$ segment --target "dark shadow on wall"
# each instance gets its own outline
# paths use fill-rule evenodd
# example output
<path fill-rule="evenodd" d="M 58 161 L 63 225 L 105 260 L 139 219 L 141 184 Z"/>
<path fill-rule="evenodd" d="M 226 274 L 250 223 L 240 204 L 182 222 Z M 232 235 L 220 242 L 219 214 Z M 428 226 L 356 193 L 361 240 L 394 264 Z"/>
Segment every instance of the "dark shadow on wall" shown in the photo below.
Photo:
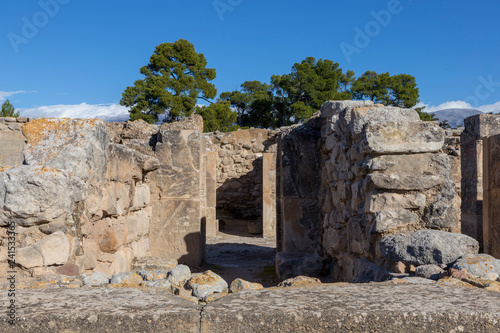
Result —
<path fill-rule="evenodd" d="M 202 217 L 200 225 L 200 232 L 197 232 L 188 234 L 184 237 L 184 241 L 186 245 L 187 253 L 182 256 L 178 259 L 178 264 L 184 264 L 191 267 L 197 267 L 203 264 L 205 260 L 206 242 L 206 218 Z"/>
<path fill-rule="evenodd" d="M 251 168 L 248 172 L 237 177 L 226 179 L 222 185 L 218 186 L 216 193 L 217 199 L 216 213 L 217 219 L 224 221 L 229 220 L 262 220 L 263 184 L 263 158 L 259 157 L 251 162 Z M 263 140 L 264 152 L 270 152 L 271 146 L 276 145 L 276 138 Z M 252 150 L 249 151 L 254 154 Z"/>

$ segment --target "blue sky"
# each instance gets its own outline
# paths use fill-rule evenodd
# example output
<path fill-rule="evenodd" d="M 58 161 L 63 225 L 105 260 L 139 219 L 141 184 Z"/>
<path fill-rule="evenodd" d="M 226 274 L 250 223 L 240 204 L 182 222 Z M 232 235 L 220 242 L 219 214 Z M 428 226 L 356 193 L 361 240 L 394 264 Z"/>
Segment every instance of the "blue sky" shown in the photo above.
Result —
<path fill-rule="evenodd" d="M 468 1 L 406 0 L 209 0 L 187 1 L 154 0 L 142 1 L 46 0 L 34 1 L 3 0 L 0 16 L 0 102 L 7 98 L 25 115 L 89 117 L 93 115 L 116 115 L 126 113 L 126 109 L 117 105 L 125 88 L 141 77 L 138 69 L 147 64 L 156 45 L 184 38 L 192 42 L 198 52 L 204 53 L 210 67 L 217 69 L 216 87 L 219 93 L 236 89 L 246 80 L 269 81 L 271 75 L 289 73 L 293 64 L 308 56 L 334 60 L 345 70 L 352 69 L 358 76 L 369 70 L 394 74 L 405 73 L 415 76 L 420 92 L 420 99 L 431 111 L 446 107 L 475 107 L 485 111 L 500 111 L 500 67 L 498 63 L 500 52 L 500 2 L 489 0 Z"/>

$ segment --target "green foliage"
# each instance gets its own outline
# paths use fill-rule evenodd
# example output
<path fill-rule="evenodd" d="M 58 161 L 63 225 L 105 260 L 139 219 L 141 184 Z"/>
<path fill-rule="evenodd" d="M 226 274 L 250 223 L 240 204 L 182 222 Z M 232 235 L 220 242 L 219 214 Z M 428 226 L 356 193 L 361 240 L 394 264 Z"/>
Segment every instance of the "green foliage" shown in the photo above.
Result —
<path fill-rule="evenodd" d="M 425 121 L 438 121 L 438 118 L 434 116 L 436 115 L 433 113 L 428 113 L 422 110 L 426 108 L 424 107 L 426 106 L 422 107 L 415 108 L 415 111 L 419 114 L 420 120 Z"/>
<path fill-rule="evenodd" d="M 8 99 L 2 104 L 1 110 L 0 117 L 19 117 L 19 112 L 16 112 L 14 107 L 10 102 Z"/>
<path fill-rule="evenodd" d="M 135 81 L 134 86 L 127 87 L 119 104 L 130 107 L 130 120 L 143 119 L 150 123 L 158 122 L 159 115 L 166 114 L 165 121 L 169 122 L 178 120 L 193 113 L 198 98 L 206 100 L 215 98 L 217 92 L 215 86 L 209 82 L 216 78 L 216 69 L 206 68 L 207 62 L 202 53 L 196 53 L 194 46 L 186 40 L 181 39 L 173 43 L 164 43 L 157 46 L 147 66 L 143 66 L 140 71 L 146 78 Z"/>
<path fill-rule="evenodd" d="M 226 101 L 217 101 L 217 103 L 214 103 L 208 106 L 196 107 L 195 112 L 203 117 L 204 125 L 204 132 L 209 132 L 220 131 L 224 132 L 237 130 L 235 129 L 239 128 L 235 125 L 237 118 L 237 113 L 231 109 L 230 102 Z"/>
<path fill-rule="evenodd" d="M 439 122 L 439 126 L 444 129 L 450 129 L 451 127 L 451 126 L 447 120 L 445 118 L 443 121 Z"/>
<path fill-rule="evenodd" d="M 406 74 L 401 74 L 392 76 L 388 73 L 383 73 L 379 74 L 373 71 L 366 71 L 363 75 L 356 79 L 352 85 L 351 91 L 355 99 L 369 99 L 377 103 L 401 107 L 410 108 L 416 105 L 419 101 L 419 91 L 416 86 L 415 79 L 413 76 Z"/>
<path fill-rule="evenodd" d="M 238 122 L 239 126 L 268 127 L 279 127 L 301 122 L 311 117 L 325 101 L 333 99 L 339 100 L 348 99 L 352 97 L 348 89 L 353 80 L 354 72 L 350 71 L 344 74 L 338 63 L 328 60 L 316 60 L 311 56 L 299 63 L 294 64 L 290 74 L 280 75 L 272 75 L 270 84 L 262 83 L 258 81 L 247 81 L 242 84 L 240 91 L 225 92 L 220 95 L 222 100 L 230 101 L 232 106 L 238 111 Z"/>

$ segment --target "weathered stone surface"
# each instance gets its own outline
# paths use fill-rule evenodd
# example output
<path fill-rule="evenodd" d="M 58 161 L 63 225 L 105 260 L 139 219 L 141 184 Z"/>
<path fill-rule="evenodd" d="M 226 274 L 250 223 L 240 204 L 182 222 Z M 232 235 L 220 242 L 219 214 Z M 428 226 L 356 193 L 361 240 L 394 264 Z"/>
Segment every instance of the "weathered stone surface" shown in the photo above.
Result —
<path fill-rule="evenodd" d="M 322 266 L 322 258 L 316 254 L 297 252 L 278 252 L 276 255 L 276 271 L 281 280 L 291 278 L 302 275 L 306 276 L 315 277 L 320 273 Z"/>
<path fill-rule="evenodd" d="M 140 276 L 141 276 L 144 281 L 154 281 L 167 279 L 168 275 L 169 275 L 170 271 L 164 270 L 158 270 L 150 271 L 142 270 L 138 270 L 136 273 Z"/>
<path fill-rule="evenodd" d="M 6 225 L 9 221 L 25 227 L 51 222 L 56 223 L 65 223 L 72 211 L 73 205 L 77 195 L 73 189 L 67 173 L 50 167 L 35 165 L 31 166 L 23 166 L 0 173 L 0 225 Z"/>
<path fill-rule="evenodd" d="M 311 286 L 320 285 L 321 281 L 317 278 L 305 276 L 295 276 L 297 277 L 287 279 L 283 281 L 278 284 L 278 287 L 298 287 Z"/>
<path fill-rule="evenodd" d="M 145 281 L 141 283 L 141 286 L 146 287 L 154 288 L 158 288 L 162 289 L 171 290 L 172 285 L 169 281 L 164 279 L 159 279 L 161 280 L 149 281 Z"/>
<path fill-rule="evenodd" d="M 17 263 L 24 267 L 29 268 L 40 266 L 59 265 L 65 264 L 69 256 L 70 246 L 69 241 L 61 231 L 54 232 L 55 233 L 45 237 L 41 240 L 26 248 L 18 249 L 18 252 L 16 256 L 16 263 Z"/>
<path fill-rule="evenodd" d="M 349 127 L 352 135 L 359 135 L 364 129 L 367 124 L 377 122 L 385 123 L 390 122 L 419 122 L 419 117 L 416 111 L 411 109 L 404 109 L 390 106 L 386 107 L 380 107 L 380 105 L 371 105 L 373 106 L 355 107 L 354 106 L 349 116 L 350 120 Z"/>
<path fill-rule="evenodd" d="M 406 153 L 415 153 L 438 152 L 442 147 L 444 143 L 444 131 L 434 122 L 401 122 L 376 122 L 367 124 L 366 129 L 363 133 L 362 146 L 363 151 L 367 153 L 389 154 Z"/>
<path fill-rule="evenodd" d="M 366 198 L 365 204 L 364 208 L 366 212 L 371 212 L 371 213 L 389 209 L 416 209 L 425 207 L 426 203 L 426 199 L 425 195 L 421 193 L 411 194 L 382 193 L 369 193 Z"/>
<path fill-rule="evenodd" d="M 416 225 L 418 222 L 418 215 L 409 211 L 405 209 L 385 209 L 375 214 L 374 221 L 372 229 L 372 233 L 382 233 L 386 232 L 402 227 L 410 225 Z"/>
<path fill-rule="evenodd" d="M 184 285 L 185 282 L 191 278 L 191 272 L 189 267 L 181 264 L 176 266 L 171 269 L 168 275 L 168 281 L 173 285 L 180 286 Z"/>
<path fill-rule="evenodd" d="M 6 320 L 0 320 L 0 330 L 7 333 L 20 332 L 141 332 L 183 332 L 200 333 L 200 307 L 179 297 L 173 295 L 162 290 L 126 288 L 92 288 L 78 289 L 52 288 L 36 290 L 17 290 L 16 295 L 23 306 L 17 309 L 17 320 L 15 325 L 9 325 Z M 8 300 L 6 293 L 0 296 L 1 301 L 7 304 Z"/>
<path fill-rule="evenodd" d="M 417 267 L 416 266 L 415 274 L 416 276 L 428 279 L 437 280 L 438 280 L 441 274 L 445 271 L 440 267 L 436 265 L 422 265 Z"/>
<path fill-rule="evenodd" d="M 496 259 L 490 255 L 484 254 L 478 254 L 474 255 L 468 255 L 458 259 L 454 264 L 453 262 L 452 268 L 465 271 L 467 275 L 474 278 L 492 280 L 497 280 L 500 275 L 500 259 Z"/>
<path fill-rule="evenodd" d="M 209 270 L 200 275 L 196 276 L 192 278 L 186 283 L 186 287 L 188 290 L 192 290 L 194 296 L 199 299 L 203 299 L 208 296 L 215 293 L 224 293 L 228 291 L 228 285 L 226 281 L 216 274 Z"/>
<path fill-rule="evenodd" d="M 85 286 L 96 287 L 104 286 L 105 285 L 109 284 L 111 278 L 109 275 L 99 272 L 94 272 L 92 273 L 85 273 L 80 275 L 80 278 L 83 282 Z"/>
<path fill-rule="evenodd" d="M 107 151 L 109 140 L 104 122 L 97 119 L 73 119 L 45 118 L 31 121 L 23 125 L 23 132 L 29 141 L 24 153 L 26 162 L 30 165 L 42 165 L 64 171 L 70 172 L 72 177 L 77 177 L 85 182 L 91 177 L 102 179 L 106 171 Z"/>
<path fill-rule="evenodd" d="M 398 234 L 384 236 L 380 241 L 379 248 L 382 258 L 395 262 L 401 261 L 407 264 L 419 265 L 436 264 L 434 265 L 450 264 L 460 257 L 469 254 L 477 254 L 479 247 L 477 241 L 465 235 L 433 230 L 421 230 L 410 233 Z"/>
<path fill-rule="evenodd" d="M 165 270 L 169 271 L 177 265 L 177 260 L 159 257 L 139 257 L 141 258 L 136 258 L 133 264 L 133 270 Z"/>
<path fill-rule="evenodd" d="M 109 283 L 112 284 L 119 284 L 123 286 L 138 286 L 143 280 L 141 276 L 135 273 L 131 272 L 122 272 L 112 276 Z"/>
<path fill-rule="evenodd" d="M 256 290 L 263 289 L 263 286 L 259 283 L 255 283 L 249 282 L 239 278 L 238 278 L 234 280 L 230 283 L 229 290 L 230 293 L 234 293 L 239 292 L 243 290 Z"/>
<path fill-rule="evenodd" d="M 454 332 L 499 331 L 500 295 L 496 293 L 473 289 L 457 288 L 443 286 L 412 284 L 369 284 L 365 285 L 325 285 L 307 288 L 280 288 L 231 294 L 205 306 L 202 315 L 202 327 L 207 332 L 332 332 L 340 331 L 361 332 L 397 332 L 403 333 L 416 331 L 423 332 Z"/>
<path fill-rule="evenodd" d="M 443 184 L 443 179 L 438 176 L 415 176 L 409 175 L 389 174 L 375 173 L 367 175 L 366 179 L 368 186 L 372 186 L 376 188 L 382 189 L 395 190 L 424 190 Z"/>

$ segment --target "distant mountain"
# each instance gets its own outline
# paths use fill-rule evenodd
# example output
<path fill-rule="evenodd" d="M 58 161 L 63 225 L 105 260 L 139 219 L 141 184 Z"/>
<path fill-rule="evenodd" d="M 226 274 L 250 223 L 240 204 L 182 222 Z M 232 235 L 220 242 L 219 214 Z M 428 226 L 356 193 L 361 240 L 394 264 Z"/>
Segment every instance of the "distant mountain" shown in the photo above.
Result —
<path fill-rule="evenodd" d="M 459 126 L 464 126 L 464 119 L 470 116 L 483 113 L 479 110 L 475 109 L 449 108 L 451 109 L 445 109 L 433 112 L 438 119 L 442 121 L 446 119 L 453 129 Z"/>
<path fill-rule="evenodd" d="M 97 116 L 94 118 L 101 119 L 106 122 L 124 122 L 130 119 L 129 113 L 124 115 L 106 116 Z"/>

